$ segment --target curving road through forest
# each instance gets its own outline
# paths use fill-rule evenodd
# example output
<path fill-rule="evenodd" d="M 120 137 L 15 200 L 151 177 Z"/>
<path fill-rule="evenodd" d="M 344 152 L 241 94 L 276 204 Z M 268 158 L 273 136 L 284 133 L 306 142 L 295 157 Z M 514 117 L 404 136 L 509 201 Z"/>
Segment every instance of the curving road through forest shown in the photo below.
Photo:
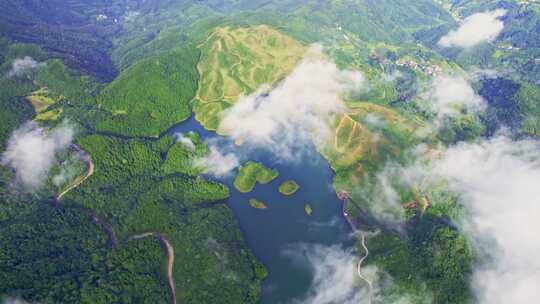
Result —
<path fill-rule="evenodd" d="M 174 280 L 173 274 L 174 260 L 174 249 L 169 240 L 166 239 L 163 234 L 152 232 L 147 232 L 141 234 L 135 235 L 128 238 L 127 241 L 142 239 L 148 237 L 156 237 L 161 243 L 165 248 L 167 256 L 167 274 L 168 284 L 170 289 L 171 295 L 171 303 L 176 303 L 176 286 Z"/>
<path fill-rule="evenodd" d="M 156 237 L 164 247 L 167 257 L 167 278 L 171 296 L 171 304 L 176 304 L 176 287 L 173 275 L 174 261 L 174 248 L 171 243 L 163 234 L 154 232 L 147 232 L 140 234 L 134 235 L 127 238 L 126 242 L 133 240 L 142 239 L 148 237 Z M 80 185 L 94 173 L 94 168 L 95 168 L 90 156 L 79 147 L 75 145 L 71 145 L 73 149 L 84 154 L 84 158 L 87 168 L 86 174 L 78 177 L 65 189 L 56 195 L 55 200 L 55 208 L 59 207 L 59 203 L 63 196 Z M 117 247 L 119 243 L 118 239 L 114 231 L 112 226 L 107 223 L 100 218 L 95 211 L 85 208 L 81 208 L 81 211 L 89 215 L 95 223 L 102 227 L 107 233 L 113 247 Z"/>
<path fill-rule="evenodd" d="M 55 200 L 57 204 L 63 196 L 73 189 L 77 187 L 94 173 L 94 165 L 90 156 L 79 147 L 76 145 L 72 145 L 72 149 L 73 149 L 81 153 L 83 153 L 84 160 L 87 167 L 87 171 L 85 175 L 78 177 L 65 189 L 56 195 Z"/>
<path fill-rule="evenodd" d="M 369 255 L 369 250 L 366 245 L 366 238 L 364 233 L 360 231 L 361 239 L 361 244 L 364 250 L 365 250 L 365 254 L 359 261 L 357 265 L 357 271 L 358 277 L 364 281 L 368 284 L 369 293 L 368 302 L 370 304 L 372 303 L 373 291 L 373 287 L 372 282 L 368 279 L 362 274 L 361 269 L 362 264 L 364 261 Z"/>
<path fill-rule="evenodd" d="M 337 193 L 339 199 L 343 201 L 342 208 L 342 213 L 348 222 L 355 233 L 359 233 L 361 237 L 361 244 L 365 252 L 364 256 L 360 259 L 357 265 L 357 274 L 360 279 L 364 281 L 368 284 L 368 289 L 369 294 L 368 303 L 371 304 L 373 296 L 373 283 L 363 275 L 361 269 L 362 265 L 365 260 L 369 255 L 369 250 L 366 244 L 366 237 L 364 232 L 357 228 L 353 220 L 347 211 L 348 204 L 350 199 L 349 195 L 350 194 L 343 190 Z"/>

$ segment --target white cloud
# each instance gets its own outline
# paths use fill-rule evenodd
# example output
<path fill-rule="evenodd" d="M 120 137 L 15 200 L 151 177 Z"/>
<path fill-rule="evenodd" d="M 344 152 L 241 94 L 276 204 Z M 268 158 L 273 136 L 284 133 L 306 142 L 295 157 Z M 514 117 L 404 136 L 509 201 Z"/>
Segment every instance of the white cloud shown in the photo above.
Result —
<path fill-rule="evenodd" d="M 493 69 L 487 69 L 475 67 L 471 67 L 468 72 L 469 75 L 472 80 L 492 79 L 500 77 L 506 74 L 508 73 L 506 72 L 504 73 L 500 71 Z"/>
<path fill-rule="evenodd" d="M 477 112 L 485 109 L 486 104 L 484 99 L 475 92 L 468 80 L 460 76 L 452 75 L 442 75 L 433 78 L 430 89 L 424 96 L 427 102 L 421 106 L 423 106 L 430 110 L 434 111 L 439 119 L 450 116 L 453 116 L 459 113 L 461 109 L 465 109 L 471 112 Z"/>
<path fill-rule="evenodd" d="M 225 111 L 219 129 L 220 133 L 231 135 L 235 139 L 241 139 L 248 144 L 269 149 L 279 158 L 283 160 L 297 160 L 306 151 L 305 147 L 311 142 L 312 138 L 316 141 L 325 141 L 330 133 L 330 125 L 335 114 L 346 110 L 342 100 L 342 95 L 350 91 L 365 88 L 366 81 L 360 72 L 339 70 L 335 64 L 321 59 L 306 59 L 298 65 L 294 71 L 279 85 L 268 92 L 268 88 L 263 87 L 257 93 L 240 98 L 233 107 Z"/>
<path fill-rule="evenodd" d="M 183 133 L 179 132 L 174 134 L 176 138 L 177 142 L 179 142 L 185 147 L 190 150 L 195 150 L 195 145 L 191 139 L 185 136 L 184 135 Z"/>
<path fill-rule="evenodd" d="M 361 286 L 357 275 L 356 264 L 359 258 L 352 251 L 343 249 L 337 246 L 328 247 L 320 245 L 301 245 L 290 249 L 286 254 L 301 263 L 307 263 L 307 265 L 313 273 L 313 279 L 312 284 L 305 298 L 295 301 L 296 304 L 328 304 L 332 303 L 355 304 L 368 303 L 369 299 L 369 292 L 367 285 Z"/>
<path fill-rule="evenodd" d="M 313 279 L 310 287 L 304 298 L 293 300 L 293 304 L 358 304 L 379 303 L 398 304 L 421 303 L 430 303 L 429 293 L 425 293 L 425 299 L 418 301 L 412 301 L 408 295 L 403 293 L 399 295 L 384 293 L 392 288 L 393 284 L 391 277 L 387 274 L 380 271 L 374 266 L 362 266 L 361 271 L 363 278 L 359 278 L 357 266 L 360 258 L 350 249 L 345 249 L 339 246 L 307 245 L 303 244 L 291 247 L 284 253 L 298 263 L 306 266 L 312 271 Z M 370 280 L 372 287 L 371 291 L 364 279 Z"/>
<path fill-rule="evenodd" d="M 9 77 L 18 76 L 20 76 L 30 70 L 35 69 L 40 66 L 44 65 L 44 63 L 40 63 L 35 60 L 32 57 L 26 56 L 23 58 L 17 58 L 13 60 L 12 67 L 8 74 Z"/>
<path fill-rule="evenodd" d="M 215 142 L 209 142 L 209 151 L 207 155 L 201 158 L 196 158 L 194 161 L 194 166 L 203 170 L 207 174 L 211 175 L 218 178 L 228 177 L 234 170 L 240 166 L 240 161 L 236 154 L 229 152 L 224 152 Z"/>
<path fill-rule="evenodd" d="M 13 132 L 8 142 L 6 150 L 2 155 L 1 160 L 2 165 L 11 167 L 15 172 L 17 180 L 23 187 L 30 191 L 37 190 L 44 182 L 50 169 L 56 161 L 56 155 L 67 148 L 71 144 L 74 134 L 74 130 L 66 122 L 51 130 L 44 129 L 34 122 L 28 122 Z"/>
<path fill-rule="evenodd" d="M 54 176 L 53 176 L 52 180 L 53 184 L 57 187 L 61 187 L 68 182 L 73 181 L 77 176 L 81 174 L 81 171 L 79 165 L 81 162 L 85 162 L 89 160 L 89 156 L 85 153 L 81 151 L 77 152 L 79 153 L 74 153 L 70 155 L 67 159 L 60 164 L 60 172 Z"/>
<path fill-rule="evenodd" d="M 497 10 L 473 14 L 465 19 L 458 29 L 450 31 L 447 35 L 443 36 L 438 43 L 440 46 L 447 47 L 452 47 L 471 48 L 481 43 L 494 41 L 504 28 L 504 22 L 498 19 L 506 14 L 506 10 L 500 9 Z"/>
<path fill-rule="evenodd" d="M 364 121 L 368 126 L 376 128 L 380 128 L 384 127 L 385 123 L 384 119 L 378 115 L 373 113 L 369 113 L 364 117 Z"/>
<path fill-rule="evenodd" d="M 372 187 L 368 186 L 360 187 L 357 189 L 359 196 L 369 202 L 369 208 L 370 214 L 379 221 L 394 228 L 400 230 L 406 218 L 403 205 L 410 202 L 403 201 L 399 193 L 403 189 L 420 189 L 427 174 L 425 168 L 420 167 L 418 162 L 412 166 L 404 167 L 396 162 L 388 162 L 374 177 L 372 181 Z M 406 153 L 417 155 L 425 153 L 424 147 L 420 146 L 417 150 L 405 152 Z"/>
<path fill-rule="evenodd" d="M 460 219 L 456 219 L 461 231 L 468 237 L 476 253 L 477 258 L 472 277 L 472 286 L 479 304 L 531 303 L 540 298 L 540 261 L 537 256 L 540 251 L 540 188 L 537 184 L 540 180 L 540 142 L 528 139 L 514 141 L 503 135 L 473 143 L 461 143 L 450 147 L 445 151 L 433 153 L 422 148 L 413 153 L 423 156 L 414 164 L 408 167 L 389 164 L 384 171 L 389 180 L 398 181 L 387 185 L 379 185 L 378 189 L 382 193 L 398 185 L 407 185 L 422 192 L 428 190 L 431 186 L 444 184 L 453 193 L 457 194 L 460 202 L 465 209 L 465 215 Z M 439 203 L 433 200 L 432 204 Z"/>
<path fill-rule="evenodd" d="M 370 210 L 377 219 L 387 223 L 398 224 L 403 220 L 404 212 L 402 203 L 398 193 L 393 185 L 397 182 L 394 180 L 395 174 L 395 166 L 387 166 L 383 171 L 377 174 L 375 190 L 370 196 L 370 200 L 374 203 L 370 206 Z"/>
<path fill-rule="evenodd" d="M 450 148 L 434 166 L 432 171 L 449 179 L 454 191 L 461 194 L 462 202 L 470 213 L 464 224 L 464 231 L 470 235 L 474 246 L 482 255 L 490 258 L 476 267 L 473 279 L 474 286 L 480 304 L 527 303 L 536 302 L 540 297 L 540 260 L 538 256 L 540 249 L 540 188 L 537 184 L 540 180 L 540 146 L 538 142 L 530 140 L 513 141 L 503 136 L 475 144 L 461 144 Z"/>
<path fill-rule="evenodd" d="M 403 73 L 398 70 L 396 70 L 389 74 L 387 73 L 383 73 L 381 76 L 380 80 L 385 83 L 390 83 L 395 81 L 400 78 L 402 78 L 404 77 Z"/>

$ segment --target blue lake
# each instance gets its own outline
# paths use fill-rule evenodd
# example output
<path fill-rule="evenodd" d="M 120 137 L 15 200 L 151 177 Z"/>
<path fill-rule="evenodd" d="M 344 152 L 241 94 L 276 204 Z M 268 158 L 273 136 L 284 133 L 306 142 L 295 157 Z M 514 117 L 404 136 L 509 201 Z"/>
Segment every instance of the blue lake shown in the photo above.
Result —
<path fill-rule="evenodd" d="M 232 191 L 227 203 L 235 215 L 246 242 L 256 257 L 267 267 L 269 275 L 263 283 L 263 287 L 261 303 L 288 303 L 295 299 L 303 298 L 308 290 L 313 276 L 309 268 L 294 261 L 284 251 L 298 244 L 340 245 L 346 247 L 353 246 L 354 240 L 350 237 L 352 230 L 341 213 L 341 203 L 331 185 L 334 174 L 326 161 L 315 149 L 313 144 L 306 148 L 310 150 L 309 156 L 299 162 L 290 162 L 284 163 L 267 151 L 247 151 L 244 146 L 237 147 L 228 139 L 206 130 L 192 117 L 190 119 L 172 128 L 170 133 L 196 131 L 204 140 L 217 140 L 225 146 L 234 149 L 234 152 L 245 156 L 246 160 L 258 161 L 279 171 L 279 177 L 269 184 L 256 186 L 252 192 L 246 194 L 238 192 L 233 186 L 235 174 L 218 180 L 227 185 Z M 296 180 L 301 187 L 293 196 L 283 196 L 278 190 L 280 183 L 291 179 Z M 248 202 L 253 197 L 265 203 L 269 209 L 259 210 L 251 207 Z M 303 209 L 308 202 L 313 208 L 313 214 L 309 217 Z"/>

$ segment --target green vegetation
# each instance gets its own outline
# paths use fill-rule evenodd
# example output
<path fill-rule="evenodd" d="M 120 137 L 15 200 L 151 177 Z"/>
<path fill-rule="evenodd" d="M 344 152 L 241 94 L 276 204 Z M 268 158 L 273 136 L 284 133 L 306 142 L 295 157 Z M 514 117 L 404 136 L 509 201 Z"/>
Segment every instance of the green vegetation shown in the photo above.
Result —
<path fill-rule="evenodd" d="M 249 200 L 249 204 L 254 208 L 262 210 L 267 209 L 267 206 L 261 201 L 253 198 Z"/>
<path fill-rule="evenodd" d="M 98 135 L 90 135 L 79 139 L 79 145 L 93 156 L 95 167 L 95 174 L 79 187 L 66 195 L 66 204 L 82 205 L 87 208 L 92 208 L 101 219 L 110 225 L 120 240 L 125 239 L 132 235 L 147 232 L 158 232 L 166 236 L 175 250 L 175 261 L 189 260 L 191 263 L 175 263 L 173 273 L 175 278 L 178 301 L 213 302 L 224 296 L 239 301 L 246 298 L 254 300 L 258 298 L 259 286 L 258 280 L 252 280 L 256 263 L 241 241 L 241 235 L 228 208 L 221 204 L 211 203 L 228 197 L 228 189 L 222 185 L 180 172 L 174 172 L 172 168 L 181 168 L 182 158 L 169 158 L 165 160 L 160 156 L 179 144 L 170 136 L 152 142 L 136 139 L 127 140 Z M 191 292 L 202 284 L 210 284 L 215 287 L 204 293 Z M 215 250 L 229 257 L 226 264 L 215 255 Z M 224 274 L 231 272 L 239 280 L 231 280 Z M 224 295 L 224 289 L 229 291 Z"/>
<path fill-rule="evenodd" d="M 257 182 L 261 184 L 265 184 L 269 183 L 279 176 L 278 170 L 268 168 L 261 163 L 248 161 L 245 165 L 241 167 L 237 176 L 234 182 L 234 185 L 237 190 L 243 193 L 247 193 L 252 191 L 255 186 Z"/>
<path fill-rule="evenodd" d="M 91 121 L 88 109 L 88 105 L 93 103 L 93 96 L 100 89 L 100 85 L 91 77 L 77 75 L 72 71 L 66 68 L 60 60 L 47 60 L 46 56 L 40 48 L 29 44 L 16 44 L 7 42 L 5 47 L 0 47 L 0 58 L 4 59 L 0 66 L 0 102 L 2 110 L 0 116 L 3 122 L 0 127 L 0 148 L 3 149 L 9 135 L 14 129 L 25 121 L 34 119 L 46 122 L 52 122 L 67 117 L 72 120 L 86 124 Z M 5 77 L 11 68 L 14 59 L 30 56 L 37 61 L 43 61 L 36 68 L 27 70 L 23 74 L 10 77 Z"/>
<path fill-rule="evenodd" d="M 334 134 L 326 146 L 318 147 L 336 173 L 334 180 L 334 186 L 338 191 L 345 190 L 351 195 L 354 203 L 363 204 L 359 202 L 373 203 L 365 196 L 365 190 L 368 186 L 371 176 L 381 169 L 388 160 L 397 161 L 406 156 L 401 153 L 418 144 L 418 139 L 415 135 L 414 131 L 422 125 L 422 120 L 418 117 L 409 118 L 392 109 L 368 102 L 350 103 L 350 112 L 337 116 L 334 128 Z M 358 192 L 360 183 L 364 191 Z"/>
<path fill-rule="evenodd" d="M 306 50 L 304 46 L 297 41 L 267 26 L 257 26 L 244 28 L 217 28 L 207 39 L 201 47 L 201 59 L 198 65 L 200 76 L 198 91 L 194 104 L 194 110 L 197 120 L 207 129 L 216 130 L 219 125 L 221 112 L 231 106 L 241 95 L 248 95 L 256 91 L 263 84 L 271 85 L 285 77 L 296 65 Z"/>
<path fill-rule="evenodd" d="M 445 55 L 463 66 L 475 66 L 503 71 L 511 67 L 512 74 L 533 85 L 538 85 L 537 80 L 540 76 L 540 69 L 534 58 L 538 58 L 540 35 L 537 29 L 537 25 L 540 20 L 540 4 L 535 1 L 514 1 L 504 2 L 493 0 L 475 0 L 469 1 L 437 0 L 443 3 L 446 9 L 452 14 L 461 18 L 477 13 L 502 8 L 506 10 L 504 18 L 504 29 L 494 42 L 476 47 L 474 52 L 462 51 L 454 49 L 440 51 Z M 418 35 L 419 40 L 424 41 L 427 45 L 435 47 L 434 43 L 450 29 L 446 27 L 432 29 L 430 35 Z"/>
<path fill-rule="evenodd" d="M 279 192 L 284 195 L 288 196 L 292 195 L 298 191 L 300 187 L 294 180 L 290 180 L 282 183 L 279 187 Z"/>
<path fill-rule="evenodd" d="M 195 94 L 198 76 L 195 68 L 199 55 L 198 50 L 192 47 L 183 47 L 165 54 L 142 60 L 127 69 L 101 92 L 97 99 L 98 108 L 108 113 L 97 124 L 97 130 L 127 136 L 157 137 L 175 124 L 187 119 L 191 113 L 189 102 Z"/>
<path fill-rule="evenodd" d="M 515 136 L 540 136 L 539 43 L 540 5 L 532 1 L 462 0 L 269 1 L 261 0 L 215 1 L 101 1 L 31 1 L 9 0 L 0 3 L 0 147 L 2 152 L 12 131 L 27 120 L 35 120 L 48 127 L 67 119 L 78 125 L 77 144 L 89 153 L 95 165 L 94 174 L 64 196 L 57 207 L 51 199 L 58 191 L 49 178 L 46 187 L 33 196 L 11 196 L 12 171 L 0 166 L 0 283 L 0 295 L 18 296 L 27 301 L 43 303 L 146 303 L 167 302 L 170 296 L 165 275 L 166 255 L 156 238 L 129 240 L 133 235 L 150 232 L 162 233 L 175 249 L 174 275 L 179 303 L 256 303 L 260 294 L 260 282 L 268 273 L 247 249 L 230 210 L 222 201 L 230 195 L 226 186 L 202 178 L 200 168 L 192 167 L 193 159 L 205 155 L 208 149 L 196 132 L 183 134 L 193 146 L 166 133 L 174 124 L 184 121 L 193 112 L 206 129 L 217 130 L 223 112 L 243 95 L 252 94 L 264 84 L 273 86 L 289 74 L 303 57 L 309 43 L 320 42 L 339 67 L 363 71 L 371 90 L 346 97 L 347 110 L 336 117 L 330 142 L 317 147 L 335 170 L 334 187 L 349 194 L 349 215 L 367 217 L 366 227 L 383 231 L 367 241 L 371 252 L 365 264 L 373 264 L 390 276 L 395 284 L 383 293 L 413 293 L 411 301 L 419 304 L 432 296 L 435 303 L 471 303 L 469 283 L 473 254 L 466 240 L 451 223 L 462 215 L 458 199 L 445 185 L 430 185 L 428 189 L 389 179 L 403 208 L 394 210 L 406 229 L 403 233 L 395 233 L 373 218 L 373 196 L 381 189 L 377 175 L 391 164 L 406 165 L 414 160 L 410 151 L 420 144 L 451 144 L 493 134 L 502 126 L 508 126 Z M 417 100 L 434 73 L 463 73 L 473 67 L 501 71 L 499 78 L 479 80 L 474 86 L 489 105 L 481 117 L 467 113 L 446 119 L 438 132 L 422 139 L 416 135 L 432 115 L 419 108 Z M 478 46 L 473 51 L 438 47 L 437 41 L 469 14 L 502 7 L 508 11 L 503 32 L 495 41 Z M 249 192 L 257 185 L 272 182 L 279 173 L 259 163 L 249 162 L 242 167 L 233 185 L 241 192 Z M 15 76 L 8 76 L 14 59 L 27 56 L 36 60 L 39 65 Z M 279 192 L 290 196 L 300 187 L 292 180 L 280 185 Z M 267 208 L 262 201 L 250 199 L 253 208 Z M 84 171 L 84 163 L 75 164 L 77 174 Z M 314 211 L 309 203 L 303 207 L 308 216 Z"/>
<path fill-rule="evenodd" d="M 482 82 L 482 87 L 479 93 L 488 101 L 488 108 L 484 116 L 485 123 L 489 134 L 493 134 L 497 129 L 503 125 L 509 127 L 517 133 L 521 133 L 532 136 L 540 137 L 540 106 L 537 101 L 540 99 L 540 88 L 525 82 L 519 82 L 503 78 L 497 78 L 495 79 L 487 79 Z"/>
<path fill-rule="evenodd" d="M 11 96 L 7 97 L 2 96 L 0 99 L 0 106 L 2 110 L 0 113 L 0 119 L 2 123 L 0 127 L 0 150 L 3 151 L 11 133 L 14 130 L 24 122 L 30 119 L 32 119 L 35 114 L 32 107 L 24 98 Z M 3 87 L 1 81 L 0 82 L 0 88 Z"/>
<path fill-rule="evenodd" d="M 457 231 L 443 224 L 443 219 L 431 216 L 426 216 L 417 219 L 418 223 L 411 225 L 407 240 L 396 234 L 383 233 L 368 239 L 370 253 L 365 265 L 373 264 L 387 272 L 393 279 L 397 290 L 387 290 L 388 293 L 397 292 L 405 292 L 421 299 L 426 297 L 426 291 L 421 289 L 423 285 L 427 286 L 427 292 L 433 296 L 433 301 L 437 303 L 469 303 L 471 293 L 469 282 L 472 269 L 472 252 L 464 237 Z"/>
<path fill-rule="evenodd" d="M 8 0 L 0 3 L 0 36 L 4 36 L 16 42 L 33 43 L 43 48 L 51 58 L 61 58 L 71 68 L 105 81 L 110 81 L 117 74 L 114 65 L 107 54 L 111 47 L 110 38 L 118 31 L 118 24 L 114 24 L 114 17 L 106 20 L 98 20 L 97 15 L 104 12 L 111 13 L 114 9 L 120 13 L 120 6 L 98 0 L 65 2 L 60 0 L 52 0 L 45 4 L 37 2 L 23 2 L 15 0 Z"/>
<path fill-rule="evenodd" d="M 305 213 L 309 216 L 311 216 L 313 212 L 312 206 L 310 204 L 306 204 L 304 207 Z"/>
<path fill-rule="evenodd" d="M 92 219 L 89 215 L 75 208 L 62 207 L 57 209 L 39 202 L 22 202 L 31 205 L 31 211 L 16 208 L 23 213 L 1 221 L 0 230 L 0 242 L 2 246 L 2 259 L 0 259 L 0 293 L 20 297 L 28 301 L 46 303 L 69 302 L 83 303 L 139 302 L 144 303 L 167 302 L 170 296 L 168 291 L 166 278 L 161 270 L 164 266 L 165 257 L 160 245 L 156 240 L 150 239 L 130 242 L 119 247 L 111 249 L 107 235 Z M 8 209 L 2 205 L 2 210 Z"/>
<path fill-rule="evenodd" d="M 32 91 L 37 88 L 32 82 L 30 76 L 32 76 L 27 74 L 20 77 L 6 77 L 10 70 L 14 59 L 21 57 L 33 55 L 42 56 L 42 51 L 34 46 L 19 44 L 10 44 L 8 40 L 3 40 L 0 36 L 0 109 L 0 119 L 2 122 L 0 125 L 0 150 L 3 151 L 10 134 L 15 129 L 25 121 L 32 119 L 35 115 L 32 105 L 23 97 Z"/>
<path fill-rule="evenodd" d="M 194 176 L 196 176 L 202 173 L 201 168 L 193 167 L 193 161 L 197 158 L 204 157 L 208 151 L 207 147 L 203 142 L 198 134 L 194 132 L 190 132 L 181 136 L 189 140 L 194 145 L 192 146 L 177 140 L 167 151 L 164 155 L 165 160 L 162 166 L 162 170 L 166 173 L 173 173 L 178 172 Z"/>
<path fill-rule="evenodd" d="M 33 92 L 25 98 L 33 105 L 34 110 L 37 114 L 34 120 L 40 121 L 57 120 L 59 116 L 63 111 L 62 107 L 49 110 L 48 109 L 53 107 L 56 101 L 50 97 L 46 88 L 41 88 L 40 90 Z"/>
<path fill-rule="evenodd" d="M 1 112 L 10 123 L 2 126 L 2 146 L 12 130 L 34 115 L 33 107 L 44 116 L 37 116 L 48 124 L 66 118 L 80 124 L 81 130 L 76 143 L 90 155 L 95 166 L 93 175 L 63 196 L 57 208 L 49 198 L 58 193 L 50 177 L 45 188 L 33 197 L 12 197 L 9 185 L 13 173 L 0 166 L 0 245 L 0 280 L 10 283 L 0 286 L 0 295 L 18 296 L 25 300 L 43 303 L 69 302 L 104 303 L 142 303 L 169 302 L 170 294 L 166 274 L 166 254 L 156 238 L 130 240 L 133 236 L 150 232 L 159 233 L 169 240 L 174 250 L 173 274 L 178 302 L 212 303 L 224 301 L 230 303 L 254 303 L 259 299 L 261 281 L 267 273 L 264 267 L 256 261 L 244 243 L 232 214 L 222 201 L 230 195 L 226 186 L 200 178 L 198 169 L 192 167 L 190 159 L 205 153 L 207 148 L 196 133 L 185 134 L 192 142 L 194 147 L 184 144 L 173 136 L 162 135 L 172 125 L 190 115 L 189 99 L 195 94 L 197 76 L 196 67 L 197 52 L 182 52 L 178 49 L 170 54 L 151 58 L 129 69 L 100 93 L 102 86 L 89 77 L 76 75 L 58 60 L 47 60 L 46 64 L 19 77 L 2 78 L 1 100 L 14 113 Z M 154 111 L 160 115 L 159 122 L 136 121 L 144 111 Z M 137 96 L 147 98 L 146 102 L 138 103 Z M 115 106 L 127 107 L 125 113 Z M 3 62 L 6 71 L 11 62 Z M 124 119 L 115 119 L 113 112 Z M 20 110 L 23 105 L 29 113 Z M 151 74 L 162 69 L 160 74 Z"/>

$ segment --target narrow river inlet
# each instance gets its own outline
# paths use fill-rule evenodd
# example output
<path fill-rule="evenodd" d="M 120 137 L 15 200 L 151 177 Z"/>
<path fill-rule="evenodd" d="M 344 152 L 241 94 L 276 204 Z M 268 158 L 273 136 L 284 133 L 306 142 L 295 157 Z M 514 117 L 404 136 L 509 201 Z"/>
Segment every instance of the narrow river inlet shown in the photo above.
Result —
<path fill-rule="evenodd" d="M 342 204 L 332 186 L 333 172 L 324 158 L 316 150 L 311 144 L 309 156 L 297 162 L 282 163 L 266 150 L 251 152 L 244 161 L 251 160 L 260 162 L 279 171 L 279 177 L 267 185 L 257 185 L 252 192 L 244 194 L 237 191 L 233 186 L 234 174 L 219 180 L 227 185 L 232 192 L 227 204 L 235 215 L 247 244 L 257 258 L 267 267 L 269 274 L 263 283 L 263 287 L 261 303 L 288 303 L 295 299 L 304 297 L 309 288 L 313 278 L 311 269 L 294 261 L 284 251 L 298 244 L 329 245 L 338 245 L 348 249 L 355 244 L 351 228 L 342 214 Z M 195 131 L 205 140 L 216 139 L 231 141 L 205 129 L 192 116 L 190 119 L 172 128 L 171 133 Z M 291 179 L 295 180 L 301 187 L 293 196 L 283 196 L 278 190 L 280 183 Z M 259 199 L 269 207 L 265 210 L 259 210 L 248 205 L 251 198 Z M 313 207 L 313 215 L 307 215 L 304 208 L 307 203 Z M 245 148 L 241 146 L 234 149 L 241 150 Z M 232 142 L 227 146 L 235 146 Z"/>

